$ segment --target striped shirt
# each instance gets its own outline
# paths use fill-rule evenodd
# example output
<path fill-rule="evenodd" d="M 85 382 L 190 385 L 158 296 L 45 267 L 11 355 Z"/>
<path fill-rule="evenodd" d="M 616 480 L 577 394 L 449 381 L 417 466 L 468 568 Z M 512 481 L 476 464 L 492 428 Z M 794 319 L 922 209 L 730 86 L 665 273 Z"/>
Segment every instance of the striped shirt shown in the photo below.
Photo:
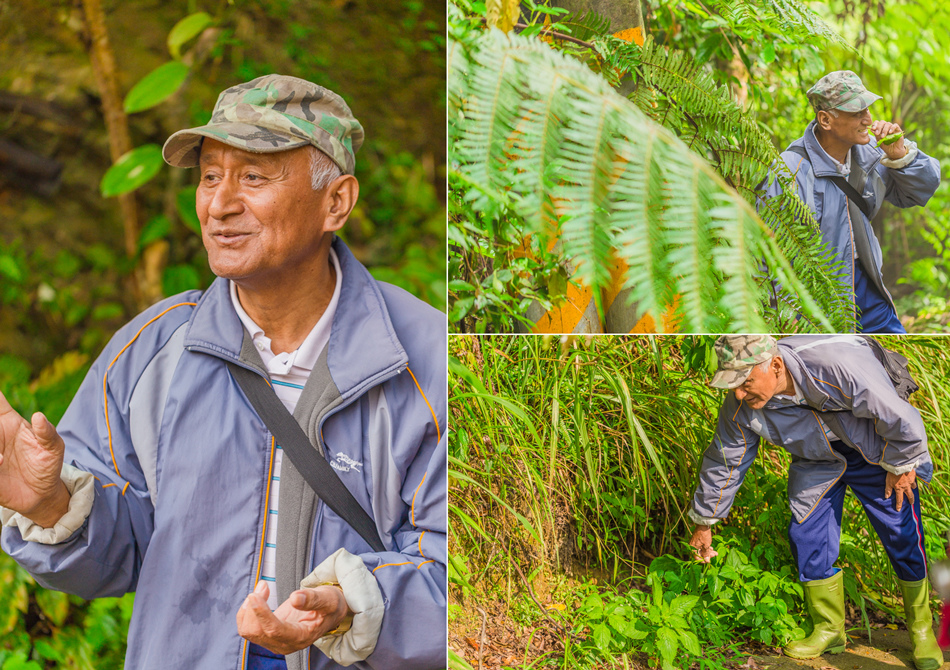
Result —
<path fill-rule="evenodd" d="M 296 351 L 274 354 L 271 347 L 271 340 L 264 332 L 247 314 L 240 303 L 235 284 L 230 281 L 230 294 L 233 305 L 244 327 L 250 335 L 268 371 L 276 394 L 288 410 L 293 413 L 302 390 L 319 356 L 329 340 L 332 323 L 339 299 L 342 282 L 342 273 L 337 256 L 331 247 L 330 255 L 336 274 L 336 282 L 332 297 L 324 313 Z M 260 578 L 269 584 L 268 606 L 274 611 L 278 605 L 276 587 L 276 549 L 280 476 L 283 451 L 278 444 L 274 455 L 268 502 L 268 510 L 265 529 L 265 543 Z"/>

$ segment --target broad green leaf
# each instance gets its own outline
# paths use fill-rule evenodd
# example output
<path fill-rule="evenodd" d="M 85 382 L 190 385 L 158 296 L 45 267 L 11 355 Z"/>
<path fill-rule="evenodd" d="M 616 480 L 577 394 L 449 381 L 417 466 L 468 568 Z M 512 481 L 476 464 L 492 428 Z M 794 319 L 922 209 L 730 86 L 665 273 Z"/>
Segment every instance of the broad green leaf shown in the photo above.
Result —
<path fill-rule="evenodd" d="M 196 186 L 181 189 L 176 195 L 176 206 L 179 216 L 186 227 L 200 236 L 201 235 L 200 222 L 196 210 Z"/>
<path fill-rule="evenodd" d="M 180 51 L 181 47 L 190 40 L 201 33 L 203 30 L 213 23 L 212 17 L 205 12 L 197 12 L 185 17 L 176 23 L 169 33 L 167 40 L 169 51 L 176 60 L 181 58 Z"/>
<path fill-rule="evenodd" d="M 138 248 L 141 250 L 151 243 L 163 238 L 170 232 L 171 224 L 167 216 L 160 214 L 150 219 L 143 227 L 139 235 Z"/>
<path fill-rule="evenodd" d="M 61 626 L 68 615 L 69 609 L 68 597 L 65 593 L 47 590 L 38 590 L 35 594 L 37 604 L 43 613 L 57 626 Z"/>
<path fill-rule="evenodd" d="M 200 287 L 200 277 L 196 269 L 189 265 L 177 265 L 166 268 L 163 274 L 162 281 L 163 292 L 165 296 L 171 296 L 188 290 L 195 289 Z"/>
<path fill-rule="evenodd" d="M 0 274 L 8 279 L 17 282 L 21 281 L 23 277 L 23 274 L 17 262 L 12 256 L 3 254 L 4 255 L 0 255 Z"/>
<path fill-rule="evenodd" d="M 140 187 L 156 176 L 164 163 L 162 156 L 161 148 L 156 144 L 147 144 L 129 151 L 117 160 L 104 175 L 100 184 L 100 192 L 105 197 L 114 197 L 134 190 Z"/>
<path fill-rule="evenodd" d="M 681 595 L 674 598 L 670 605 L 671 613 L 681 617 L 692 611 L 699 599 L 699 596 L 693 595 Z"/>
<path fill-rule="evenodd" d="M 514 27 L 520 15 L 520 0 L 487 0 L 486 7 L 487 19 L 489 26 L 497 28 L 506 33 L 511 31 Z"/>
<path fill-rule="evenodd" d="M 189 67 L 179 61 L 170 61 L 160 66 L 151 72 L 138 82 L 127 95 L 124 102 L 124 110 L 130 114 L 148 109 L 162 102 L 175 93 L 189 75 Z"/>
<path fill-rule="evenodd" d="M 691 654 L 695 656 L 702 656 L 702 651 L 701 646 L 697 635 L 691 631 L 687 630 L 681 630 L 679 633 L 685 649 Z"/>
<path fill-rule="evenodd" d="M 668 663 L 672 663 L 676 656 L 679 646 L 679 639 L 675 631 L 669 628 L 663 627 L 658 630 L 656 643 L 662 659 Z"/>

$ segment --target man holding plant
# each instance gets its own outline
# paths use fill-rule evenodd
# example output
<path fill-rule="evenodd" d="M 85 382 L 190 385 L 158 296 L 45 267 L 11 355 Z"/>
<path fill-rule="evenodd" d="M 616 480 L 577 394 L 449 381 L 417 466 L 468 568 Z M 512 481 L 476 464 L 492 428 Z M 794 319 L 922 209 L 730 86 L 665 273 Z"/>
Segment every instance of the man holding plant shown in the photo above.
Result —
<path fill-rule="evenodd" d="M 823 241 L 832 251 L 843 272 L 842 280 L 854 295 L 860 331 L 871 333 L 906 333 L 897 315 L 894 302 L 883 282 L 881 248 L 870 224 L 885 200 L 900 208 L 926 205 L 940 183 L 940 164 L 919 150 L 915 142 L 905 139 L 899 124 L 873 119 L 869 107 L 882 97 L 869 92 L 854 72 L 836 71 L 822 77 L 806 94 L 816 114 L 802 137 L 791 143 L 781 156 L 797 182 L 799 196 L 811 211 L 819 225 Z M 772 180 L 766 191 L 759 208 L 767 207 L 767 200 L 782 192 L 778 180 Z"/>
<path fill-rule="evenodd" d="M 720 410 L 715 436 L 704 454 L 689 516 L 695 525 L 690 543 L 700 561 L 708 562 L 718 554 L 711 548 L 711 527 L 727 517 L 737 491 L 756 456 L 761 438 L 791 453 L 788 493 L 792 516 L 788 536 L 814 630 L 807 638 L 788 643 L 784 650 L 789 657 L 805 659 L 844 651 L 846 644 L 843 574 L 834 564 L 838 557 L 843 503 L 848 487 L 861 503 L 877 533 L 898 576 L 917 669 L 937 670 L 944 660 L 933 633 L 928 576 L 917 477 L 928 483 L 933 473 L 923 422 L 918 411 L 905 400 L 879 357 L 889 354 L 876 343 L 855 335 L 787 337 L 777 342 L 769 335 L 723 335 L 715 344 L 719 366 L 709 385 L 729 390 Z"/>

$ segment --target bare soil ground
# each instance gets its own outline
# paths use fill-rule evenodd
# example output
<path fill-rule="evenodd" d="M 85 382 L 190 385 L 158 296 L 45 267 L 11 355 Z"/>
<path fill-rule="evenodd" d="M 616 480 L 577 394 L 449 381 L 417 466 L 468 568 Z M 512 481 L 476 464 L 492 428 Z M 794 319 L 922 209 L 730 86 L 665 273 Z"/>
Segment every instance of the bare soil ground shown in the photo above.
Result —
<path fill-rule="evenodd" d="M 904 629 L 892 630 L 884 628 L 872 631 L 871 646 L 865 634 L 850 636 L 851 641 L 843 654 L 826 654 L 817 659 L 799 661 L 783 656 L 752 656 L 753 663 L 740 667 L 749 670 L 793 670 L 797 668 L 814 668 L 818 670 L 889 670 L 893 668 L 914 668 L 911 656 L 911 645 L 908 632 Z M 950 664 L 944 662 L 943 669 L 950 668 Z M 945 659 L 950 661 L 950 654 L 945 653 Z"/>

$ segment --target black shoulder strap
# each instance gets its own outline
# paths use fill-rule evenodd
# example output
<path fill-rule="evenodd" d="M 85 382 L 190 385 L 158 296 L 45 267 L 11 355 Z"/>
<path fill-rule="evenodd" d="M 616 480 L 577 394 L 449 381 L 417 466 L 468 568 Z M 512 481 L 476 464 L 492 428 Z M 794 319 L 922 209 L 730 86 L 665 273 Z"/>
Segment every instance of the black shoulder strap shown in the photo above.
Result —
<path fill-rule="evenodd" d="M 872 212 L 871 206 L 851 184 L 841 176 L 828 177 L 847 197 L 851 202 L 855 204 L 866 217 L 870 220 Z M 793 146 L 789 146 L 786 150 L 802 157 L 803 159 L 808 160 L 806 150 L 800 146 L 797 145 Z"/>
<path fill-rule="evenodd" d="M 272 388 L 262 376 L 248 369 L 229 361 L 228 365 L 232 375 L 239 384 L 256 411 L 298 471 L 326 505 L 353 527 L 376 552 L 384 552 L 385 548 L 372 518 L 361 506 L 335 473 L 329 463 L 319 454 L 294 418 L 276 395 Z"/>

